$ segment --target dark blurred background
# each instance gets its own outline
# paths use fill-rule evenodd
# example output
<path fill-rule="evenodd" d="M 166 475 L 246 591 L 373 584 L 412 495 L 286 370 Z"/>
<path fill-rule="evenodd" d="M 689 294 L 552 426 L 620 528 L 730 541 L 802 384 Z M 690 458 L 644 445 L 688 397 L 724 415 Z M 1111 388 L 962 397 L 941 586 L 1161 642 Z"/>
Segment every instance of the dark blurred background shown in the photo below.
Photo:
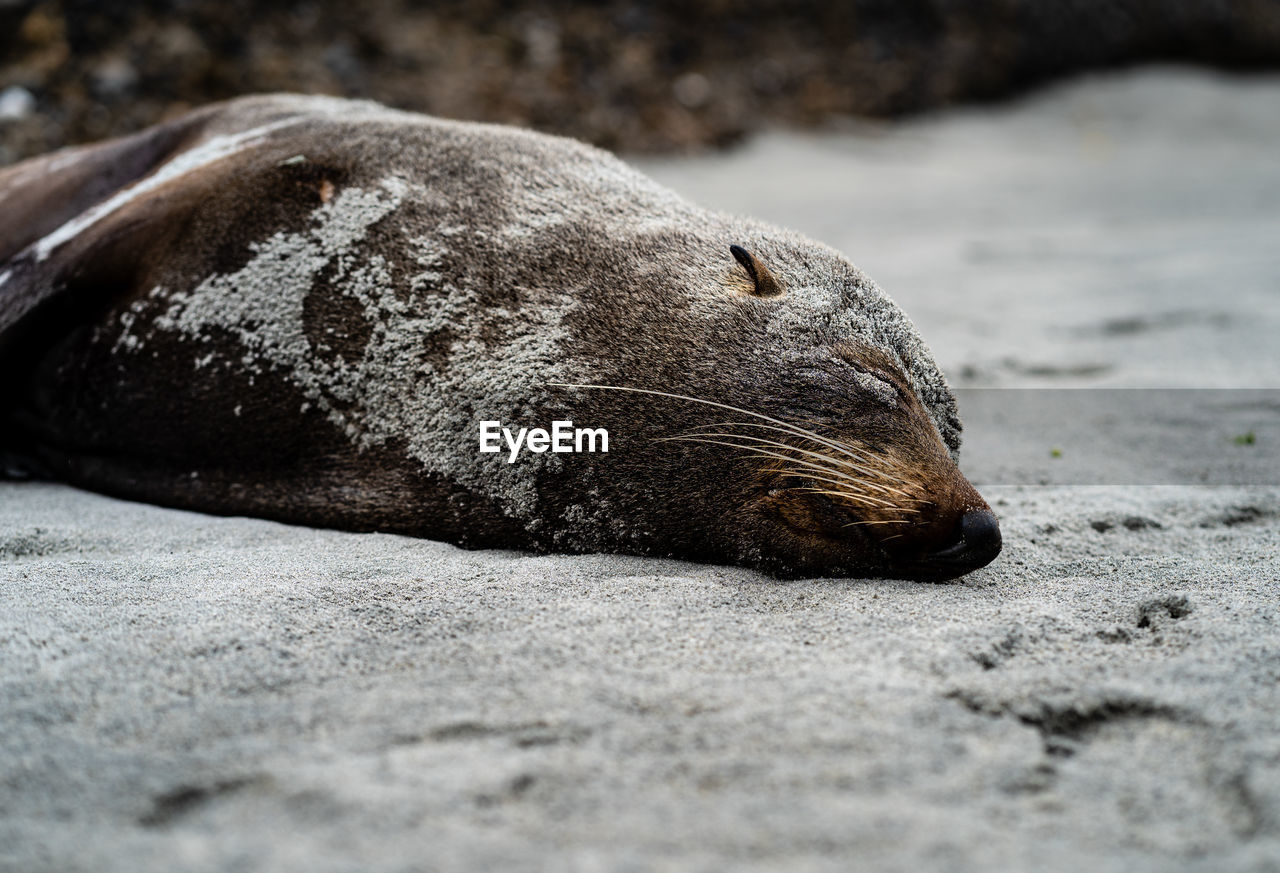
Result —
<path fill-rule="evenodd" d="M 845 3 L 692 1 L 583 3 L 491 0 L 431 3 L 408 0 L 304 0 L 266 4 L 232 0 L 151 0 L 135 2 L 0 0 L 0 164 L 62 146 L 124 133 L 209 101 L 251 92 L 283 90 L 357 96 L 444 116 L 514 123 L 578 137 L 612 149 L 634 152 L 686 150 L 729 143 L 763 124 L 812 125 L 834 115 L 893 116 L 961 102 L 1001 98 L 1065 73 L 1151 61 L 1193 62 L 1240 69 L 1280 66 L 1280 0 L 851 0 Z"/>

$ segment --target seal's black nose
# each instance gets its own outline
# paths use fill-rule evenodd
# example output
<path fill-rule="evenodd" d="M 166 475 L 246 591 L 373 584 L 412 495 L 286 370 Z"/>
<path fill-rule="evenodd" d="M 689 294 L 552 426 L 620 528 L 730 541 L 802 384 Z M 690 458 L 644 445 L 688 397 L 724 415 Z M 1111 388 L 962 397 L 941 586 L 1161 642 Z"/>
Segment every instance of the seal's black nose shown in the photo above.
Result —
<path fill-rule="evenodd" d="M 953 575 L 961 575 L 989 564 L 1001 551 L 1002 541 L 998 520 L 989 509 L 965 511 L 959 526 L 959 538 L 954 544 L 926 556 L 926 564 Z"/>

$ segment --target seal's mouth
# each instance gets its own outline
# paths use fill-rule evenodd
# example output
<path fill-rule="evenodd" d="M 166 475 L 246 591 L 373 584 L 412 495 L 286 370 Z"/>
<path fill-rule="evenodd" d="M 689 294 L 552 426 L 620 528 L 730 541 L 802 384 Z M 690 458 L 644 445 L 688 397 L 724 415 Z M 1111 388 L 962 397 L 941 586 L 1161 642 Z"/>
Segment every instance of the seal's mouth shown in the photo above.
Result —
<path fill-rule="evenodd" d="M 968 510 L 960 517 L 954 541 L 944 547 L 927 552 L 917 558 L 894 561 L 890 554 L 891 561 L 909 577 L 922 580 L 943 581 L 960 577 L 990 564 L 1002 551 L 1002 537 L 997 517 L 988 509 Z"/>
<path fill-rule="evenodd" d="M 772 516 L 790 531 L 809 570 L 853 576 L 875 576 L 923 581 L 940 582 L 958 578 L 990 564 L 1003 549 L 999 521 L 986 505 L 965 510 L 958 517 L 883 522 L 853 518 L 848 509 L 820 494 L 773 491 L 768 501 Z"/>

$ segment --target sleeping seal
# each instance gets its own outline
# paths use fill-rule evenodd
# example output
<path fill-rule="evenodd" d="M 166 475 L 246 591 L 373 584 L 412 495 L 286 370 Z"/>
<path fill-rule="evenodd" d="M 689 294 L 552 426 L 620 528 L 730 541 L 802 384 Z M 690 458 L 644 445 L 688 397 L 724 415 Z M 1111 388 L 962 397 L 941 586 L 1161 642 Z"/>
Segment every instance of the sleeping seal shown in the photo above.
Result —
<path fill-rule="evenodd" d="M 908 319 L 868 278 L 835 251 L 787 231 L 699 209 L 602 152 L 569 140 L 504 127 L 454 122 L 324 97 L 262 96 L 214 105 L 127 138 L 47 155 L 0 171 L 0 445 L 10 472 L 45 475 L 111 494 L 213 513 L 254 515 L 295 523 L 426 536 L 462 545 L 567 552 L 607 551 L 739 563 L 777 574 L 951 578 L 987 564 L 1001 549 L 997 519 L 955 465 L 961 431 L 953 395 Z M 552 430 L 556 421 L 608 434 L 608 452 L 507 451 L 482 451 L 482 426 Z"/>

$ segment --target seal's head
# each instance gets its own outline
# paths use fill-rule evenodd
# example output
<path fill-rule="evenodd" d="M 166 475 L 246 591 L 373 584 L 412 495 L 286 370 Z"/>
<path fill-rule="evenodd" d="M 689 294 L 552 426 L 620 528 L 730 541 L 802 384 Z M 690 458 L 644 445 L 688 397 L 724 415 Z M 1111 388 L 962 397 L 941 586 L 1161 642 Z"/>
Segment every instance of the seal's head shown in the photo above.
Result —
<path fill-rule="evenodd" d="M 665 454 L 650 499 L 683 501 L 685 512 L 664 514 L 685 519 L 688 535 L 682 551 L 749 564 L 782 576 L 849 575 L 936 580 L 955 578 L 990 563 L 1001 550 L 1001 531 L 993 511 L 957 467 L 960 426 L 953 394 L 905 315 L 868 278 L 837 254 L 810 241 L 771 232 L 751 247 L 771 252 L 768 261 L 744 246 L 731 245 L 721 285 L 708 302 L 709 343 L 689 338 L 690 355 L 682 362 L 678 388 L 603 386 L 649 397 L 644 414 L 663 433 L 654 440 Z M 630 420 L 638 418 L 639 406 L 631 405 Z M 681 536 L 667 529 L 664 542 Z"/>
<path fill-rule="evenodd" d="M 933 579 L 954 578 L 990 563 L 1002 549 L 999 526 L 993 511 L 957 468 L 960 426 L 952 393 L 905 315 L 863 275 L 836 257 L 809 257 L 797 283 L 777 278 L 763 259 L 737 244 L 729 248 L 745 275 L 745 299 L 764 335 L 757 334 L 757 356 L 774 364 L 744 368 L 743 396 L 753 397 L 755 414 L 730 424 L 698 429 L 675 440 L 714 439 L 723 450 L 755 459 L 741 510 L 753 517 L 763 564 L 787 572 L 842 572 Z M 822 288 L 808 287 L 818 274 Z"/>

